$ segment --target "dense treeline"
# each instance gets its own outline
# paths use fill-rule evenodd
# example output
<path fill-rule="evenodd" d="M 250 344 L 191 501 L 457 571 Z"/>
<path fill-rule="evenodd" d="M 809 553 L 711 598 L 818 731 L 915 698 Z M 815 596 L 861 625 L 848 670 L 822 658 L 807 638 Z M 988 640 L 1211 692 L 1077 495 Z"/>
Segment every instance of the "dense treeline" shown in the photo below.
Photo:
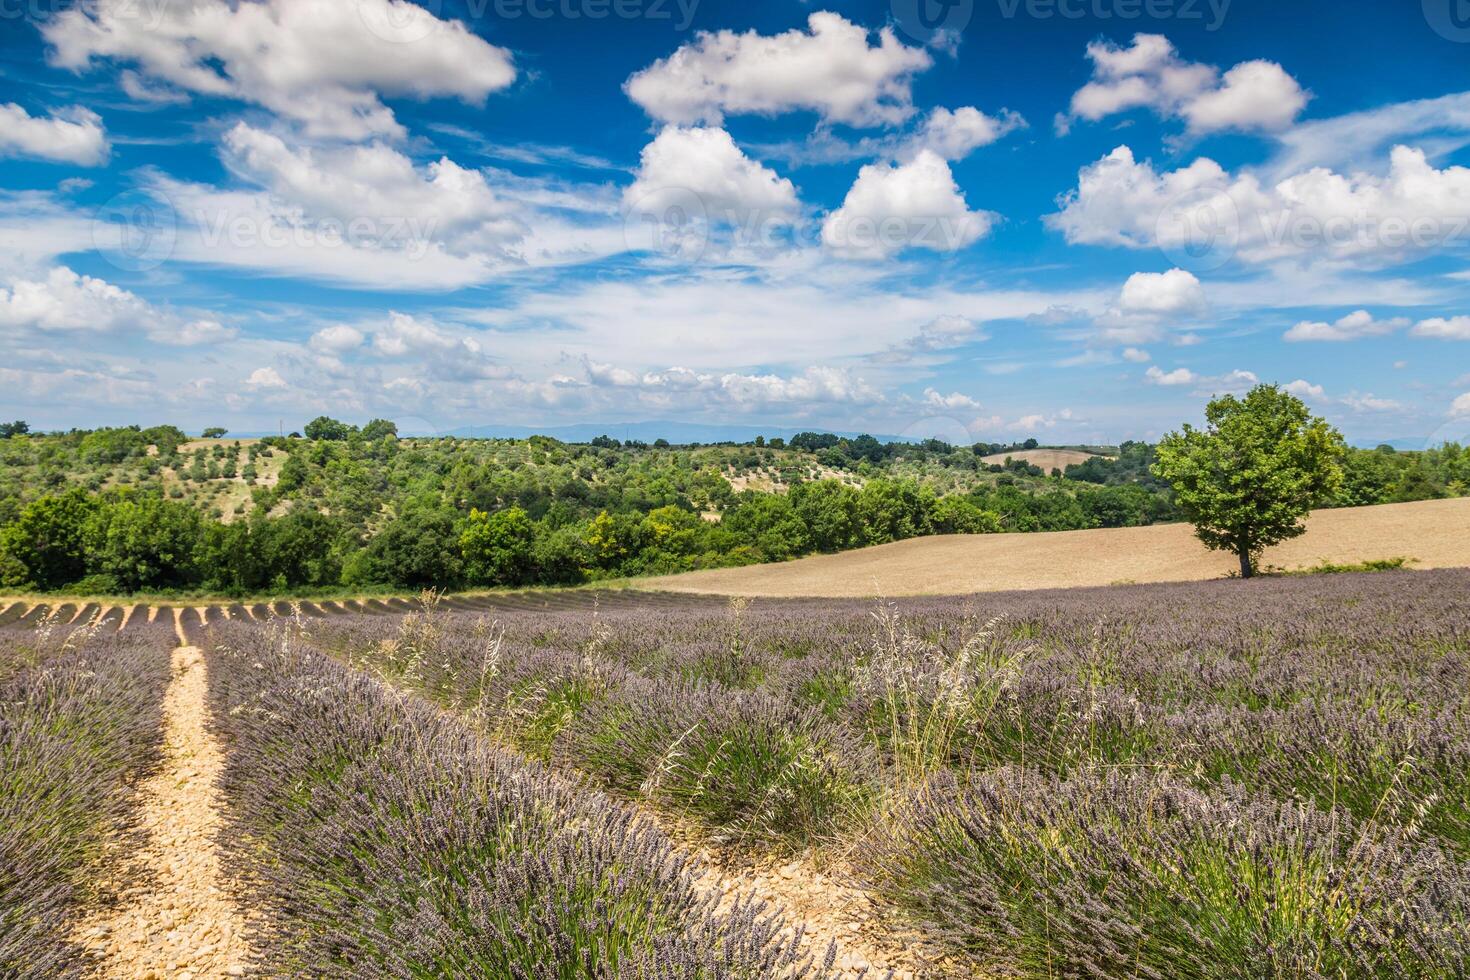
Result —
<path fill-rule="evenodd" d="M 1151 475 L 1152 446 L 1126 442 L 1113 459 L 1098 458 L 1050 476 L 1018 458 L 998 467 L 979 461 L 994 452 L 1024 451 L 1028 445 L 956 447 L 934 441 L 912 444 L 804 433 L 789 440 L 706 447 L 626 444 L 605 437 L 587 446 L 540 437 L 522 440 L 399 439 L 391 422 L 376 420 L 361 429 L 323 416 L 289 437 L 230 444 L 217 439 L 193 444 L 176 427 L 128 428 L 36 435 L 14 422 L 0 452 L 0 588 L 101 593 L 182 590 L 232 594 L 328 590 L 335 587 L 474 587 L 554 584 L 780 560 L 926 535 L 1134 526 L 1178 519 L 1169 490 Z M 1452 446 L 1431 452 L 1350 451 L 1339 503 L 1347 505 L 1464 494 L 1470 481 L 1470 452 Z"/>

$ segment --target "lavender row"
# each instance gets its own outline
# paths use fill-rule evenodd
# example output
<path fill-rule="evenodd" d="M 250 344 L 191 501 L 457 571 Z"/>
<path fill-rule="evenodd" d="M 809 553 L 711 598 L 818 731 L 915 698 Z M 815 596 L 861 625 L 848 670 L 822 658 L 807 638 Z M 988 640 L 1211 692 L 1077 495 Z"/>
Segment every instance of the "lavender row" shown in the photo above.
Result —
<path fill-rule="evenodd" d="M 98 886 L 115 855 L 124 854 L 135 831 L 137 802 L 134 787 L 162 757 L 162 700 L 170 678 L 169 644 L 152 634 L 84 634 L 9 637 L 0 654 L 0 664 L 15 667 L 0 683 L 0 976 L 22 978 L 66 978 L 86 975 L 85 958 L 72 939 L 86 911 L 105 899 Z"/>
<path fill-rule="evenodd" d="M 800 844 L 861 827 L 874 801 L 942 769 L 970 771 L 1018 764 L 1063 776 L 1101 766 L 1149 766 L 1204 788 L 1229 780 L 1257 793 L 1392 825 L 1415 826 L 1464 856 L 1470 847 L 1470 573 L 1451 571 L 1064 591 L 890 604 L 790 601 L 711 609 L 507 615 L 498 621 L 430 608 L 405 618 L 348 617 L 312 624 L 320 640 L 334 651 L 464 712 L 523 750 L 592 775 L 609 787 L 697 817 L 722 836 Z"/>
<path fill-rule="evenodd" d="M 371 977 L 622 978 L 806 977 L 824 974 L 825 964 L 811 964 L 778 916 L 753 903 L 720 910 L 696 888 L 692 870 L 663 834 L 608 798 L 494 748 L 463 721 L 315 652 L 292 623 L 265 626 L 231 622 L 215 627 L 207 638 L 212 710 L 228 750 L 223 788 L 229 805 L 228 859 L 244 880 L 243 902 L 257 912 L 256 969 L 261 976 Z"/>

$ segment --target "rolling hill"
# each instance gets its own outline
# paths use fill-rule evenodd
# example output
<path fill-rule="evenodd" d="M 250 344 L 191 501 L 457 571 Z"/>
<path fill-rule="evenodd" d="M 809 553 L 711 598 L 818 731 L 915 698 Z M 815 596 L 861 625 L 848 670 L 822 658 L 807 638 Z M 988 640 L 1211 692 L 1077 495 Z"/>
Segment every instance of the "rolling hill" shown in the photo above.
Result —
<path fill-rule="evenodd" d="M 938 536 L 912 539 L 844 553 L 814 556 L 790 562 L 705 571 L 638 580 L 639 588 L 716 594 L 782 597 L 807 596 L 845 597 L 965 594 L 975 592 L 1224 578 L 1237 565 L 1231 555 L 1206 550 L 1186 523 L 1143 527 L 1054 532 Z M 1287 569 L 1307 568 L 1326 562 L 1343 564 L 1395 557 L 1412 558 L 1412 568 L 1470 567 L 1470 498 L 1315 511 L 1303 536 L 1266 551 L 1264 565 Z"/>

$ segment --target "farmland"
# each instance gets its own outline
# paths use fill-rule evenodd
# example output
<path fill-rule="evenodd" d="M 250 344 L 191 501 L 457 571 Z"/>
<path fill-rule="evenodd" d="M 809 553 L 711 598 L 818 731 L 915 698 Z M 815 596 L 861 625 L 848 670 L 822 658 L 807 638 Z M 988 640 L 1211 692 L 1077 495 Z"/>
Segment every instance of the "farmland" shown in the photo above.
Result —
<path fill-rule="evenodd" d="M 1077 976 L 1461 976 L 1470 965 L 1470 701 L 1469 571 L 1445 570 L 1131 586 L 903 600 L 729 599 L 668 593 L 580 592 L 363 602 L 173 610 L 117 612 L 0 612 L 5 715 L 0 744 L 0 846 L 23 874 L 0 878 L 0 971 L 10 975 L 123 975 L 141 952 L 125 936 L 166 891 L 205 926 L 159 930 L 204 976 L 857 977 Z M 201 832 L 168 837 L 148 815 L 177 791 L 176 822 Z M 200 881 L 217 882 L 225 908 L 207 907 Z M 197 739 L 188 762 L 174 747 Z"/>

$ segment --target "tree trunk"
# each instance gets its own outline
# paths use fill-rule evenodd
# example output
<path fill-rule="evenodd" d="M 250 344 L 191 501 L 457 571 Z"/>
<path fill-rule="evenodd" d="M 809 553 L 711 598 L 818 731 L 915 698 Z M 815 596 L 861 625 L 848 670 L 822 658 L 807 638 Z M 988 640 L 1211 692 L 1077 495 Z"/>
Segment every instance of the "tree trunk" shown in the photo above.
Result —
<path fill-rule="evenodd" d="M 1243 579 L 1247 579 L 1253 576 L 1255 572 L 1251 558 L 1249 549 L 1242 548 L 1238 553 L 1240 565 L 1240 574 Z"/>

